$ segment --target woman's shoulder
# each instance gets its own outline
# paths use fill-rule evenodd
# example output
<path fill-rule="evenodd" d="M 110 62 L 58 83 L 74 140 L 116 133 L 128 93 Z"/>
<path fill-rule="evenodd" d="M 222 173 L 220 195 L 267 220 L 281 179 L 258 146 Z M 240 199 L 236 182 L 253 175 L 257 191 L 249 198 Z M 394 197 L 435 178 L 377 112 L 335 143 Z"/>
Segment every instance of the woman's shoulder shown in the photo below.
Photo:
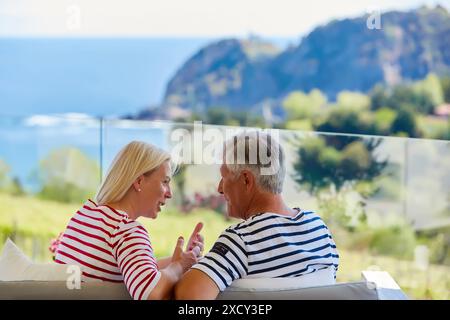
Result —
<path fill-rule="evenodd" d="M 122 237 L 130 235 L 137 235 L 142 236 L 149 237 L 148 233 L 146 229 L 141 222 L 134 220 L 131 219 L 127 217 L 128 218 L 123 218 L 121 222 L 117 225 L 117 227 L 116 231 L 114 235 L 116 237 Z"/>
<path fill-rule="evenodd" d="M 83 207 L 86 208 L 96 211 L 101 212 L 111 217 L 111 216 L 120 221 L 121 219 L 128 218 L 128 216 L 126 212 L 112 208 L 111 206 L 104 204 L 98 204 L 93 201 L 93 200 L 89 199 L 84 203 Z"/>
<path fill-rule="evenodd" d="M 140 230 L 143 232 L 147 232 L 143 225 L 139 222 L 135 220 L 129 218 L 126 212 L 112 208 L 111 206 L 106 205 L 102 205 L 95 203 L 92 199 L 88 199 L 83 205 L 79 212 L 88 212 L 97 216 L 97 220 L 101 221 L 107 226 L 115 230 L 115 234 L 129 230 L 133 229 Z"/>

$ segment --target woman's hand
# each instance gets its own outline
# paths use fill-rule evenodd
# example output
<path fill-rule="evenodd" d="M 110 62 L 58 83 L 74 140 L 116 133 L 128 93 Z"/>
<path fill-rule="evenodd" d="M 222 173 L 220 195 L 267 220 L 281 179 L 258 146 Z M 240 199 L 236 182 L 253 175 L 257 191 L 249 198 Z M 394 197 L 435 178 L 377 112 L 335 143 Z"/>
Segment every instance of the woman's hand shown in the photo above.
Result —
<path fill-rule="evenodd" d="M 203 227 L 203 223 L 199 222 L 194 229 L 191 235 L 187 244 L 186 251 L 187 252 L 192 251 L 196 253 L 196 258 L 201 257 L 204 249 L 204 240 L 203 236 L 199 233 Z"/>
<path fill-rule="evenodd" d="M 178 282 L 185 272 L 191 268 L 191 266 L 197 262 L 197 255 L 195 251 L 199 251 L 199 247 L 195 247 L 194 250 L 183 252 L 184 242 L 184 237 L 179 237 L 173 254 L 170 263 L 164 268 L 160 270 L 161 274 L 160 279 L 155 287 L 151 292 L 148 298 L 150 300 L 170 299 L 172 296 L 174 285 Z"/>
<path fill-rule="evenodd" d="M 199 222 L 194 229 L 194 230 L 189 239 L 188 243 L 184 252 L 188 252 L 190 251 L 194 252 L 194 253 L 197 258 L 201 257 L 204 249 L 204 240 L 203 236 L 199 233 L 203 227 L 203 223 Z M 173 260 L 173 257 L 168 257 L 164 258 L 161 258 L 157 261 L 159 269 L 163 269 L 167 267 Z"/>
<path fill-rule="evenodd" d="M 178 239 L 177 244 L 174 251 L 171 264 L 176 264 L 182 269 L 178 270 L 183 274 L 184 273 L 191 268 L 191 266 L 195 264 L 197 261 L 197 257 L 199 249 L 194 247 L 194 250 L 184 251 L 183 252 L 184 238 L 180 236 Z"/>

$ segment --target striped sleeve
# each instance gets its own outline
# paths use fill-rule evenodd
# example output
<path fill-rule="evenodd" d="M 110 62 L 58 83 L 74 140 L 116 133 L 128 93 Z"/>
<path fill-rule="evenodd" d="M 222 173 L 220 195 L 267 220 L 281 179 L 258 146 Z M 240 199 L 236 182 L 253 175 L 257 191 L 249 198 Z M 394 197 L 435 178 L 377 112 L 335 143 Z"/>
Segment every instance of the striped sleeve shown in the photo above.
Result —
<path fill-rule="evenodd" d="M 207 274 L 216 284 L 220 291 L 225 290 L 235 280 L 245 277 L 248 271 L 246 247 L 245 244 L 240 235 L 231 229 L 226 229 L 220 236 L 206 256 L 200 260 L 197 264 L 192 267 L 193 269 L 197 269 Z"/>
<path fill-rule="evenodd" d="M 131 226 L 130 224 L 123 226 L 118 230 L 114 249 L 114 253 L 120 270 L 123 276 L 125 284 L 132 298 L 136 300 L 147 299 L 150 293 L 158 282 L 161 275 L 158 269 L 156 260 L 154 256 L 149 236 L 145 229 L 138 222 L 134 221 Z"/>

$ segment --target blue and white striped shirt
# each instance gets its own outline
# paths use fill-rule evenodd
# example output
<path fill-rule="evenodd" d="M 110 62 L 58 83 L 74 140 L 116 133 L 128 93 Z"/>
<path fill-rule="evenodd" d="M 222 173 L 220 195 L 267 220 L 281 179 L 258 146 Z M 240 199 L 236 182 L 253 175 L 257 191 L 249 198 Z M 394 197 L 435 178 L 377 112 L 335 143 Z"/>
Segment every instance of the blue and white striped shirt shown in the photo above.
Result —
<path fill-rule="evenodd" d="M 244 221 L 228 228 L 221 234 L 211 250 L 192 268 L 204 271 L 216 284 L 221 292 L 235 280 L 246 278 L 260 278 L 299 277 L 326 268 L 333 268 L 335 277 L 338 268 L 339 258 L 334 241 L 327 227 L 321 218 L 313 212 L 304 212 L 300 210 L 295 217 L 285 216 L 268 212 L 255 215 Z"/>

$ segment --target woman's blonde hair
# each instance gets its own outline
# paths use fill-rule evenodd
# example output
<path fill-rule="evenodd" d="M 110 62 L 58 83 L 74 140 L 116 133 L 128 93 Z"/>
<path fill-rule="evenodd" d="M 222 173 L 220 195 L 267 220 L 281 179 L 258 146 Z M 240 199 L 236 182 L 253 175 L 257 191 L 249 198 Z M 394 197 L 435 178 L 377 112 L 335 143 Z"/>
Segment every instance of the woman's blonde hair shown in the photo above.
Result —
<path fill-rule="evenodd" d="M 169 153 L 154 146 L 148 143 L 137 141 L 133 141 L 128 144 L 117 154 L 109 168 L 108 172 L 101 185 L 95 197 L 98 204 L 103 204 L 120 201 L 138 177 L 144 174 L 148 175 L 155 170 L 166 161 L 169 161 L 171 157 Z"/>

